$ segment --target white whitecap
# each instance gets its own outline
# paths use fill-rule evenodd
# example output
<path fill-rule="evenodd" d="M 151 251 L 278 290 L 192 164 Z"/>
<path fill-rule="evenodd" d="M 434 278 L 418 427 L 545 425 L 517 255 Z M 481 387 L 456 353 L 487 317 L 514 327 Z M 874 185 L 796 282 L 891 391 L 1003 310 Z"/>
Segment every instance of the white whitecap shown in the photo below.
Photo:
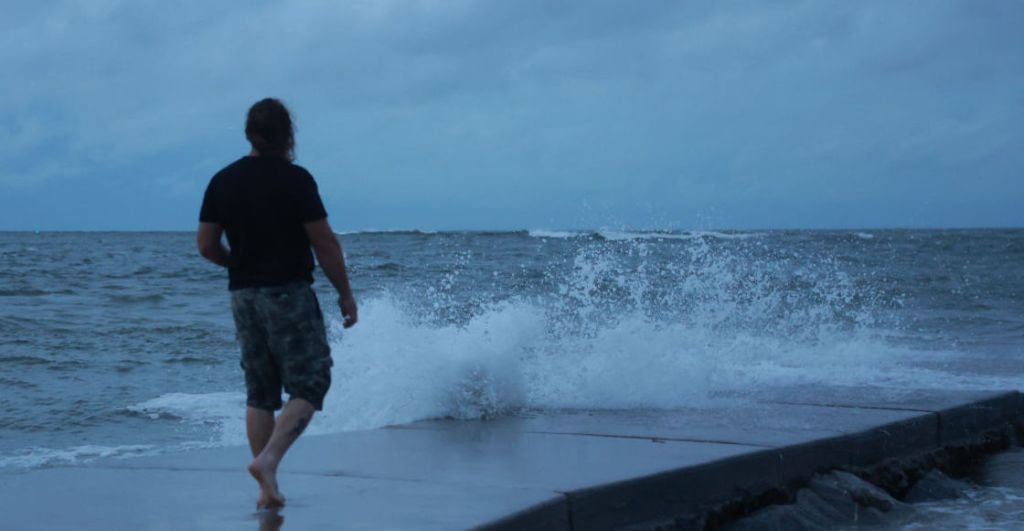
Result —
<path fill-rule="evenodd" d="M 565 239 L 586 236 L 587 233 L 579 232 L 538 229 L 528 230 L 528 236 L 538 238 L 548 238 Z"/>
<path fill-rule="evenodd" d="M 7 468 L 31 468 L 88 463 L 103 458 L 123 458 L 157 454 L 157 448 L 152 445 L 127 445 L 115 446 L 81 445 L 60 449 L 41 447 L 31 447 L 23 448 L 10 455 L 0 456 L 0 469 Z"/>

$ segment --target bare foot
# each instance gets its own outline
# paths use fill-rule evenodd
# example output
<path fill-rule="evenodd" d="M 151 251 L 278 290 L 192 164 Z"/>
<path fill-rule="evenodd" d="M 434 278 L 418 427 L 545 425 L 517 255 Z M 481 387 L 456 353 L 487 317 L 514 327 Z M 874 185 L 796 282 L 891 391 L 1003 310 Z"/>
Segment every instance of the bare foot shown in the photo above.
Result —
<path fill-rule="evenodd" d="M 261 489 L 261 494 L 257 501 L 258 507 L 265 508 L 283 507 L 285 504 L 285 499 L 278 489 L 276 477 L 276 470 L 271 467 L 266 461 L 256 457 L 248 467 L 250 473 L 259 484 Z"/>

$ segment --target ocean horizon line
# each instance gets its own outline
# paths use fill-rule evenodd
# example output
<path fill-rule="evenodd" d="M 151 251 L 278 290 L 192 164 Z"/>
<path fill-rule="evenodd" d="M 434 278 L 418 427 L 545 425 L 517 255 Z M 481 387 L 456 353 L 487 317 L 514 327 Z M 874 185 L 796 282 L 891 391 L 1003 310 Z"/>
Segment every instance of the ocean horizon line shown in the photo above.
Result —
<path fill-rule="evenodd" d="M 789 232 L 840 232 L 863 231 L 873 232 L 892 231 L 979 231 L 1024 230 L 1024 226 L 890 226 L 868 227 L 781 227 L 767 228 L 763 227 L 735 228 L 644 228 L 622 227 L 578 228 L 450 228 L 439 229 L 417 228 L 403 228 L 385 229 L 377 228 L 334 230 L 337 235 L 402 233 L 439 234 L 501 234 L 524 233 L 556 233 L 582 235 L 605 232 L 620 233 L 667 234 L 720 232 L 725 233 L 772 232 L 778 233 Z M 51 229 L 12 229 L 0 228 L 1 234 L 117 234 L 164 233 L 169 234 L 194 233 L 195 229 L 186 228 L 164 229 Z"/>

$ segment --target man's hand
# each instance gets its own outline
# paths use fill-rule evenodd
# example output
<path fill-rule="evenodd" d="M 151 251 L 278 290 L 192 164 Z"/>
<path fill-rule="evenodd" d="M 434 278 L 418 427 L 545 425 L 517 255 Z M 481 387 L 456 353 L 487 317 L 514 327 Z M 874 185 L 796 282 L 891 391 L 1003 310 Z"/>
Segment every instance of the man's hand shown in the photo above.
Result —
<path fill-rule="evenodd" d="M 354 298 L 351 294 L 347 296 L 339 296 L 338 302 L 343 318 L 343 327 L 347 329 L 355 325 L 358 320 L 358 309 Z"/>
<path fill-rule="evenodd" d="M 343 318 L 343 328 L 349 328 L 357 323 L 357 308 L 348 279 L 346 266 L 340 244 L 325 217 L 316 221 L 305 223 L 305 230 L 317 259 L 325 275 L 339 294 L 338 302 Z"/>

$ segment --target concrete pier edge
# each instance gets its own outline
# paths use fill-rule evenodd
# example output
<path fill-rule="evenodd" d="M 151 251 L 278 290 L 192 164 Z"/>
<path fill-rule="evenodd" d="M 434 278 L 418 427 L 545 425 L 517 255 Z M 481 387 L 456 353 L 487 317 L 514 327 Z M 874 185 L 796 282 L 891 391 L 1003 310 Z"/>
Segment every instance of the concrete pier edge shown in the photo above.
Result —
<path fill-rule="evenodd" d="M 917 411 L 920 415 L 857 432 L 747 454 L 594 487 L 562 492 L 564 503 L 553 501 L 513 514 L 476 528 L 489 530 L 625 528 L 640 529 L 656 528 L 715 529 L 768 505 L 790 501 L 794 492 L 819 473 L 845 469 L 901 497 L 912 484 L 932 468 L 956 469 L 1016 442 L 1024 430 L 1024 395 L 1017 391 L 1008 391 L 986 398 L 932 411 L 925 408 L 877 406 L 880 410 Z M 874 408 L 840 401 L 809 404 L 841 408 Z M 558 518 L 558 510 L 565 511 L 563 520 Z"/>
<path fill-rule="evenodd" d="M 563 530 L 618 529 L 716 529 L 764 507 L 788 501 L 817 474 L 844 469 L 901 498 L 933 467 L 952 474 L 1017 441 L 1024 419 L 1024 397 L 1017 391 L 907 389 L 819 385 L 766 389 L 700 407 L 659 410 L 523 410 L 507 416 L 477 420 L 425 420 L 383 428 L 307 435 L 290 452 L 281 474 L 290 504 L 277 515 L 288 529 L 524 529 Z M 208 448 L 52 464 L 36 468 L 0 470 L 0 498 L 5 499 L 4 529 L 50 531 L 69 529 L 189 529 L 222 531 L 280 528 L 254 508 L 253 482 L 244 468 L 250 458 L 244 446 L 217 446 Z"/>

